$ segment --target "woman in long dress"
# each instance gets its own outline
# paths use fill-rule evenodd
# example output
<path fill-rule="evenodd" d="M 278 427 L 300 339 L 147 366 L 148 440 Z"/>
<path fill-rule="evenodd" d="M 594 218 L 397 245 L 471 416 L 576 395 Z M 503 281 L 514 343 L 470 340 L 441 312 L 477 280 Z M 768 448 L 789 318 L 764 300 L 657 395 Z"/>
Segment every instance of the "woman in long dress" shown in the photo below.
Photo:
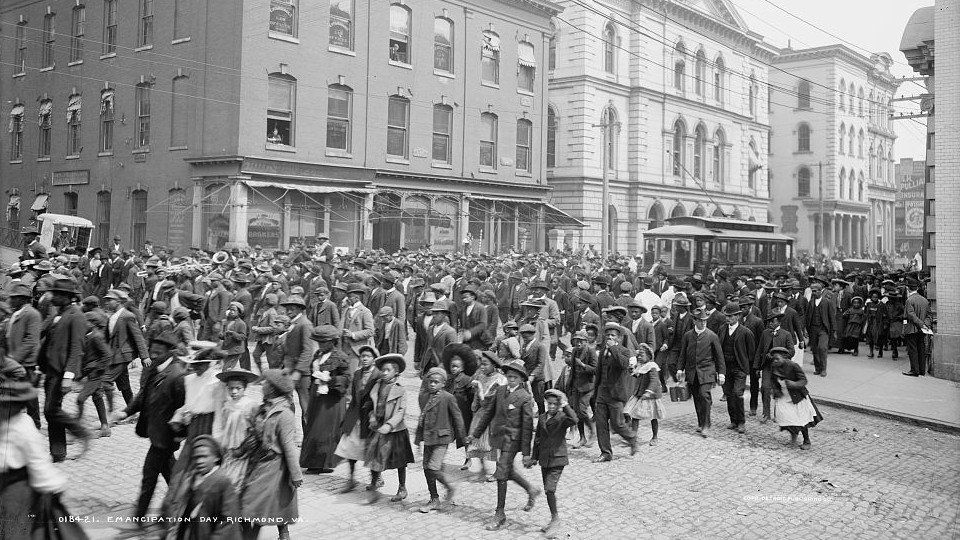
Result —
<path fill-rule="evenodd" d="M 295 443 L 296 432 L 293 400 L 292 395 L 294 388 L 293 382 L 279 370 L 269 369 L 263 373 L 263 402 L 255 415 L 247 438 L 244 442 L 240 454 L 248 460 L 248 470 L 241 489 L 241 516 L 248 520 L 243 526 L 244 538 L 254 540 L 258 537 L 262 522 L 276 523 L 279 531 L 279 540 L 290 540 L 288 526 L 299 518 L 297 490 L 302 484 L 303 478 L 299 465 L 299 451 Z"/>
<path fill-rule="evenodd" d="M 773 359 L 771 366 L 774 402 L 773 407 L 773 417 L 782 430 L 790 432 L 792 445 L 796 445 L 798 434 L 802 434 L 803 438 L 801 449 L 806 450 L 811 447 L 809 428 L 817 425 L 823 418 L 809 394 L 807 387 L 807 379 L 801 367 L 792 361 L 792 356 L 786 348 L 777 347 L 770 350 L 769 354 Z"/>
<path fill-rule="evenodd" d="M 253 418 L 257 411 L 258 405 L 255 401 L 245 395 L 247 387 L 250 383 L 257 379 L 257 375 L 240 367 L 218 373 L 217 377 L 225 386 L 228 399 L 223 402 L 215 417 L 213 436 L 222 449 L 223 454 L 220 469 L 232 482 L 237 490 L 241 489 L 247 468 L 247 460 L 238 453 L 246 437 Z"/>
<path fill-rule="evenodd" d="M 374 360 L 380 355 L 376 348 L 366 345 L 359 349 L 359 367 L 354 374 L 351 383 L 351 400 L 345 415 L 341 430 L 343 434 L 335 451 L 337 457 L 348 460 L 350 475 L 346 486 L 340 492 L 345 493 L 353 490 L 356 486 L 354 477 L 356 462 L 365 459 L 366 446 L 372 432 L 369 427 L 368 417 L 372 409 L 372 402 L 370 396 L 371 389 L 380 380 L 381 372 L 374 366 Z"/>
<path fill-rule="evenodd" d="M 506 384 L 506 377 L 499 371 L 500 361 L 499 357 L 491 351 L 483 351 L 480 358 L 479 367 L 473 377 L 474 395 L 471 407 L 473 415 L 469 430 L 472 434 L 480 415 L 475 414 L 482 409 L 486 401 L 494 396 L 498 387 Z M 475 480 L 479 482 L 491 481 L 492 475 L 488 476 L 486 461 L 495 463 L 497 459 L 497 451 L 490 446 L 490 428 L 488 427 L 481 436 L 468 446 L 467 453 L 473 467 L 478 469 Z"/>
<path fill-rule="evenodd" d="M 341 429 L 346 409 L 345 399 L 350 387 L 349 363 L 346 357 L 334 344 L 342 332 L 332 325 L 321 325 L 314 329 L 311 338 L 319 344 L 311 365 L 311 383 L 309 387 L 310 402 L 307 408 L 303 442 L 300 457 L 300 466 L 306 469 L 306 474 L 330 473 L 340 460 L 334 453 L 341 438 Z"/>

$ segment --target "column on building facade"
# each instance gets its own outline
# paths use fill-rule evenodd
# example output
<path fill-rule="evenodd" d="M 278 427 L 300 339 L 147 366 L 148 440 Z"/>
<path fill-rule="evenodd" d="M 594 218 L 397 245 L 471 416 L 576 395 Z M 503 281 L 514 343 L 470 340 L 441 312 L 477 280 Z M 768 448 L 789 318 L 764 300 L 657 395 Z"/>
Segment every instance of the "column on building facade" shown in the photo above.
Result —
<path fill-rule="evenodd" d="M 195 179 L 193 186 L 192 205 L 193 203 L 191 245 L 194 246 L 201 246 L 202 242 L 201 240 L 203 217 L 203 184 Z"/>
<path fill-rule="evenodd" d="M 229 213 L 230 217 L 228 247 L 238 246 L 239 248 L 248 247 L 247 225 L 248 227 L 248 192 L 249 188 L 243 182 L 235 181 L 230 186 L 230 201 L 231 205 Z"/>
<path fill-rule="evenodd" d="M 283 210 L 281 218 L 282 220 L 282 229 L 285 233 L 281 235 L 280 244 L 281 248 L 285 250 L 290 247 L 290 237 L 292 208 L 292 204 L 289 197 L 285 196 L 283 199 Z"/>
<path fill-rule="evenodd" d="M 833 215 L 834 225 L 834 242 L 832 248 L 833 253 L 835 254 L 837 250 L 841 247 L 843 243 L 842 234 L 842 215 L 834 213 Z"/>
<path fill-rule="evenodd" d="M 360 214 L 360 222 L 359 224 L 362 249 L 371 249 L 373 245 L 373 228 L 369 221 L 371 212 L 373 211 L 374 201 L 374 193 L 368 193 L 364 195 L 363 204 Z"/>
<path fill-rule="evenodd" d="M 455 249 L 459 251 L 469 231 L 470 211 L 470 199 L 465 196 L 460 198 L 459 205 L 459 230 L 460 236 L 457 240 L 461 245 Z M 476 246 L 478 251 L 482 249 L 479 242 L 481 238 L 476 238 L 477 243 Z"/>
<path fill-rule="evenodd" d="M 861 219 L 859 216 L 851 216 L 851 254 L 856 257 L 861 251 L 861 230 L 862 232 Z"/>

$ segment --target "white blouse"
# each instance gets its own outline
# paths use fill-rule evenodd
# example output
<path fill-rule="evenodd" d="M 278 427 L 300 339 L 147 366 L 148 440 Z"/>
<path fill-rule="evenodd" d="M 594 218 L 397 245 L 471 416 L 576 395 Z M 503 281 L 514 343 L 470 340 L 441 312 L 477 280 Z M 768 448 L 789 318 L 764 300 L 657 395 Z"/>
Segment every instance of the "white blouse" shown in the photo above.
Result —
<path fill-rule="evenodd" d="M 68 478 L 54 466 L 45 440 L 26 412 L 22 411 L 10 418 L 8 422 L 0 424 L 0 474 L 25 467 L 28 469 L 29 485 L 35 490 L 42 493 L 58 493 L 65 490 Z"/>

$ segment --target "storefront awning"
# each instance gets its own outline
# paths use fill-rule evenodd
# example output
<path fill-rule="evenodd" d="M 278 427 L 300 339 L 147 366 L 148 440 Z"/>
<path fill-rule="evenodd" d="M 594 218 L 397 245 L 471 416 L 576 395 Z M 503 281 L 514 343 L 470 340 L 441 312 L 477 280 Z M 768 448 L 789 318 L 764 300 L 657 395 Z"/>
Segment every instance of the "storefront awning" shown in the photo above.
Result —
<path fill-rule="evenodd" d="M 539 204 L 539 201 L 533 200 L 524 200 L 515 198 L 498 196 L 480 195 L 469 195 L 469 198 L 474 199 L 491 201 L 500 202 L 508 202 L 520 204 Z"/>
<path fill-rule="evenodd" d="M 582 228 L 587 227 L 584 223 L 578 219 L 570 215 L 564 211 L 548 203 L 542 203 L 544 208 L 544 216 L 546 223 L 559 226 Z"/>
<path fill-rule="evenodd" d="M 31 211 L 39 211 L 46 210 L 48 203 L 49 194 L 38 194 L 35 199 L 31 207 Z"/>
<path fill-rule="evenodd" d="M 80 95 L 72 95 L 69 99 L 66 115 L 66 119 L 68 124 L 74 120 L 74 115 L 76 115 L 76 121 L 79 123 L 82 104 L 82 99 Z"/>
<path fill-rule="evenodd" d="M 322 185 L 261 181 L 255 180 L 244 180 L 243 183 L 252 188 L 277 188 L 287 190 L 299 191 L 307 193 L 317 193 L 317 194 L 346 192 L 359 193 L 373 193 L 373 189 L 350 186 Z"/>

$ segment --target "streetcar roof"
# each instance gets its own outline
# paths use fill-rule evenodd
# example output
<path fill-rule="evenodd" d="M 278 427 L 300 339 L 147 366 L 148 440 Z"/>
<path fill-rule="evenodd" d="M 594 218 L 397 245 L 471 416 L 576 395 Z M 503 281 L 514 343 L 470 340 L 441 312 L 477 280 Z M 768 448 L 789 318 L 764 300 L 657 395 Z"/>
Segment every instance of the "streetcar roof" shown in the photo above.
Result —
<path fill-rule="evenodd" d="M 692 225 L 666 225 L 666 226 L 655 228 L 644 232 L 645 237 L 659 236 L 682 237 L 707 237 L 719 239 L 748 239 L 765 241 L 793 241 L 792 237 L 778 233 L 770 232 L 737 230 L 719 229 L 709 229 Z"/>

